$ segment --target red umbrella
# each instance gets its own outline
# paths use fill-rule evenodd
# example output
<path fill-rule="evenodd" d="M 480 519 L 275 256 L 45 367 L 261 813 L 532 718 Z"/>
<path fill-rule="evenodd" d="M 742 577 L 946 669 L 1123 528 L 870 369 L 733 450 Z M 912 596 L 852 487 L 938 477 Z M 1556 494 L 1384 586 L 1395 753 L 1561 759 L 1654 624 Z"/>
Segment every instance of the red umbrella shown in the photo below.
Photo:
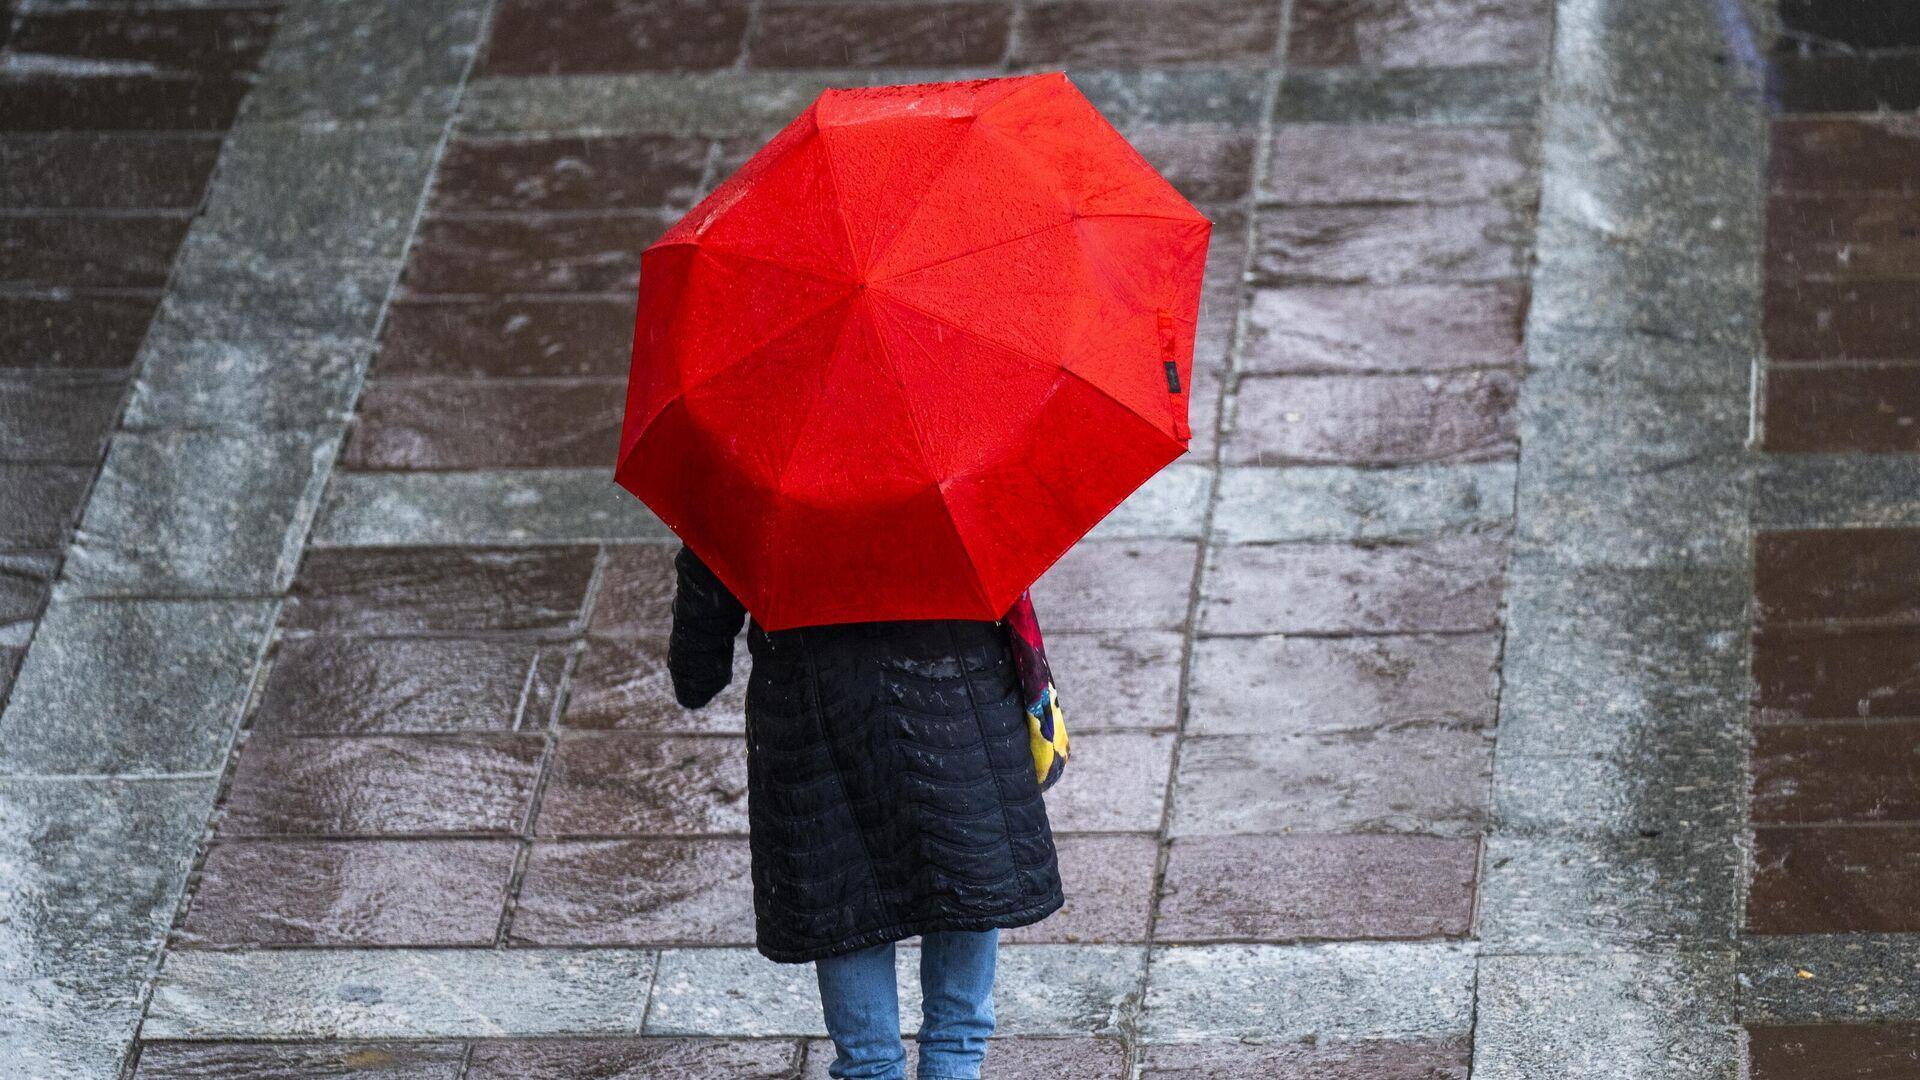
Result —
<path fill-rule="evenodd" d="M 1185 450 L 1193 339 L 1210 223 L 1167 184 L 1060 73 L 1025 77 L 826 92 L 643 255 L 638 323 L 617 477 L 704 559 L 767 629 L 868 620 L 999 618 L 1026 587 L 1134 489 Z"/>

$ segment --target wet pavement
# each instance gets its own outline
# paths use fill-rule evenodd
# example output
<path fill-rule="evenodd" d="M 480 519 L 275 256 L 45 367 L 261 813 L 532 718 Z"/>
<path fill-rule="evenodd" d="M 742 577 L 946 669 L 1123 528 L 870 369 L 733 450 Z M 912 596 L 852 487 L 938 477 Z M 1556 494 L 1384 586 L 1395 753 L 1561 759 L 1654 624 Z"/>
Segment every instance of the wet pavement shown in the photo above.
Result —
<path fill-rule="evenodd" d="M 1920 272 L 1920 23 L 1903 0 L 773 0 L 14 0 L 0 31 L 0 1046 L 22 1077 L 824 1077 L 827 1058 L 809 972 L 752 953 L 739 686 L 697 715 L 674 707 L 663 669 L 671 542 L 611 480 L 640 250 L 823 88 L 1061 67 L 1216 225 L 1194 369 L 1194 446 L 1048 573 L 1035 592 L 1073 714 L 1075 762 L 1049 798 L 1069 904 L 1003 950 L 995 1076 L 1882 1079 L 1920 1070 Z"/>

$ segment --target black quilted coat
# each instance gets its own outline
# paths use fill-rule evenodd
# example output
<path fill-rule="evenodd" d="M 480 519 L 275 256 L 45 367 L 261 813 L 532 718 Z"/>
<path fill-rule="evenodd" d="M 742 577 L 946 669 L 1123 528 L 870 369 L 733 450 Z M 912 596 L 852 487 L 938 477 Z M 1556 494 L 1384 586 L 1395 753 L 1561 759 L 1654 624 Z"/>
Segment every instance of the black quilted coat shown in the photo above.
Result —
<path fill-rule="evenodd" d="M 776 962 L 804 962 L 937 930 L 976 930 L 1033 924 L 1060 907 L 1063 899 L 1054 846 L 1036 779 L 1005 627 L 966 620 L 867 623 L 748 632 L 753 664 L 747 695 L 751 858 L 759 951 Z M 681 550 L 668 666 L 681 704 L 704 706 L 729 680 L 734 637 L 746 619 L 745 609 L 703 562 Z"/>

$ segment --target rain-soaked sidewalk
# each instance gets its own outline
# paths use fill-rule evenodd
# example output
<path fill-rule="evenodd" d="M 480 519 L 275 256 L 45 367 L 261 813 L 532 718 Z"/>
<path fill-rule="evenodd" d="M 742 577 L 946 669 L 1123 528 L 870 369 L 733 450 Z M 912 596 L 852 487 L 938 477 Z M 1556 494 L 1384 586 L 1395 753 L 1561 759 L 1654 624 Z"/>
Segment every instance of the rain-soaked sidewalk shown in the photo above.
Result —
<path fill-rule="evenodd" d="M 15 0 L 0 40 L 0 1074 L 39 1078 L 825 1077 L 812 973 L 753 953 L 739 692 L 698 715 L 674 707 L 663 673 L 670 537 L 611 482 L 640 249 L 824 87 L 1060 67 L 1216 225 L 1194 374 L 1194 447 L 1049 573 L 1035 592 L 1074 722 L 1074 765 L 1049 800 L 1070 902 L 1003 950 L 995 1077 L 1892 1079 L 1920 1065 L 1920 119 L 1920 15 L 1898 0 L 1108 0 Z"/>

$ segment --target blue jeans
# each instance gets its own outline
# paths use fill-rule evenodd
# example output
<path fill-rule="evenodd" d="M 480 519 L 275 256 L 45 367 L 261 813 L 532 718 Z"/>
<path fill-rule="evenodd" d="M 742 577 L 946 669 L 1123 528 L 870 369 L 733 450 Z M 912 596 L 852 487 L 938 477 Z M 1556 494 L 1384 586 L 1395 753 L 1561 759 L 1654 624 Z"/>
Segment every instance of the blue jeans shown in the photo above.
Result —
<path fill-rule="evenodd" d="M 937 932 L 924 935 L 920 968 L 924 1012 L 918 1038 L 920 1080 L 979 1080 L 988 1038 L 994 1029 L 992 993 L 997 952 L 998 930 L 975 932 Z M 836 1080 L 902 1080 L 906 1075 L 898 1012 L 894 945 L 889 943 L 815 962 L 826 1023 L 838 1053 L 828 1072 Z"/>

